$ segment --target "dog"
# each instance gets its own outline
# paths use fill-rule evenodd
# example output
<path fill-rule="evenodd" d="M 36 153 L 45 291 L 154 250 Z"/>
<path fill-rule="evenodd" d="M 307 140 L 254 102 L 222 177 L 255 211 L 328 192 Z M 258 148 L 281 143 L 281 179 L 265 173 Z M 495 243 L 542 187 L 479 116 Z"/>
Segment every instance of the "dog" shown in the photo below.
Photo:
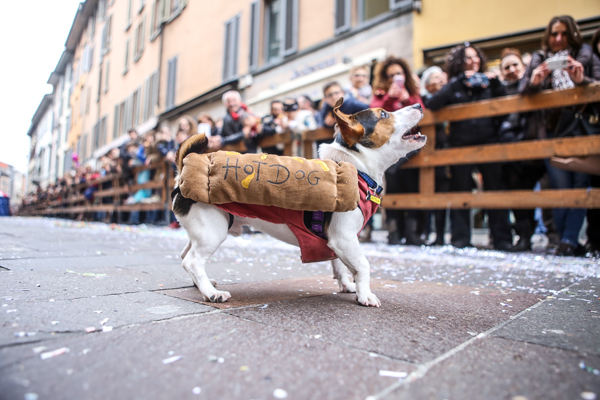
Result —
<path fill-rule="evenodd" d="M 333 110 L 336 120 L 334 143 L 319 146 L 320 159 L 329 159 L 339 163 L 343 161 L 353 164 L 359 173 L 367 176 L 373 189 L 381 187 L 375 182 L 382 182 L 386 170 L 400 160 L 417 152 L 426 144 L 427 138 L 419 133 L 417 127 L 423 116 L 423 111 L 419 104 L 406 107 L 394 112 L 389 112 L 380 108 L 361 111 L 352 115 L 346 115 L 339 110 L 344 100 L 340 99 Z M 231 296 L 229 292 L 216 290 L 214 282 L 207 277 L 205 265 L 229 234 L 240 235 L 245 224 L 289 244 L 299 246 L 299 241 L 286 224 L 269 222 L 258 218 L 235 217 L 231 224 L 231 215 L 217 206 L 198 202 L 184 197 L 177 191 L 184 158 L 191 153 L 201 153 L 206 150 L 208 141 L 202 134 L 187 139 L 181 146 L 176 155 L 176 162 L 178 169 L 172 203 L 174 213 L 189 235 L 189 241 L 181 254 L 183 268 L 188 272 L 203 296 L 211 302 L 226 302 Z M 328 224 L 324 226 L 327 247 L 337 256 L 332 261 L 333 274 L 339 285 L 341 292 L 356 293 L 358 303 L 365 306 L 380 307 L 381 303 L 370 288 L 370 266 L 360 247 L 358 235 L 366 223 L 361 208 L 346 212 L 334 212 Z M 379 202 L 378 198 L 373 195 L 373 202 Z"/>

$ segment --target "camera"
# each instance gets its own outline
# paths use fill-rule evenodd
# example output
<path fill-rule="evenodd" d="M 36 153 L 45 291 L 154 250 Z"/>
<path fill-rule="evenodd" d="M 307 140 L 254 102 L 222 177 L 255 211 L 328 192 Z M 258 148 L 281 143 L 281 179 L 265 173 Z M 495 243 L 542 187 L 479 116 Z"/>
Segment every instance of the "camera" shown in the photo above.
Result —
<path fill-rule="evenodd" d="M 557 70 L 567 68 L 568 64 L 568 57 L 564 56 L 563 57 L 559 57 L 551 58 L 546 60 L 546 65 L 548 69 L 553 70 Z"/>
<path fill-rule="evenodd" d="M 299 107 L 297 102 L 293 102 L 295 103 L 284 103 L 283 106 L 284 112 L 290 112 L 297 111 Z"/>
<path fill-rule="evenodd" d="M 405 79 L 406 78 L 402 75 L 395 75 L 393 79 L 395 84 L 401 89 L 404 87 Z"/>
<path fill-rule="evenodd" d="M 487 76 L 483 73 L 478 72 L 478 73 L 473 74 L 471 77 L 466 80 L 466 85 L 470 87 L 478 87 L 485 88 L 489 86 L 490 82 Z"/>

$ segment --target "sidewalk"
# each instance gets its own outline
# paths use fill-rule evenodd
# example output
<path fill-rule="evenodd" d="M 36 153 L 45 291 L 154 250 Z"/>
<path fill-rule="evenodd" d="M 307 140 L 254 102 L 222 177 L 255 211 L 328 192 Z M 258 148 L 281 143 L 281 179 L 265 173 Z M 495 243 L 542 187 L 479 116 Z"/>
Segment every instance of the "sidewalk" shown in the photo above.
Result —
<path fill-rule="evenodd" d="M 529 254 L 510 254 L 485 250 L 363 244 L 372 268 L 372 288 L 383 304 L 379 309 L 358 306 L 353 294 L 339 294 L 328 263 L 301 264 L 298 249 L 259 234 L 228 239 L 208 264 L 207 274 L 232 295 L 231 302 L 215 305 L 204 303 L 182 267 L 178 255 L 186 243 L 185 231 L 151 227 L 110 226 L 40 218 L 0 218 L 0 399 L 373 399 L 591 399 L 600 398 L 600 261 Z"/>

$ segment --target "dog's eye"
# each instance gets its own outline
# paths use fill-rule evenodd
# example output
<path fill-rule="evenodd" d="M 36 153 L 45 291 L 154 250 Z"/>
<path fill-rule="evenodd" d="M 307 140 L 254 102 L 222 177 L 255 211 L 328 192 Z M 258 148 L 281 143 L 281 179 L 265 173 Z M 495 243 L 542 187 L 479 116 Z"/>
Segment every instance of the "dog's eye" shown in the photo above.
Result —
<path fill-rule="evenodd" d="M 385 110 L 381 110 L 380 118 L 385 119 L 385 118 L 389 118 L 389 112 L 388 114 Z"/>

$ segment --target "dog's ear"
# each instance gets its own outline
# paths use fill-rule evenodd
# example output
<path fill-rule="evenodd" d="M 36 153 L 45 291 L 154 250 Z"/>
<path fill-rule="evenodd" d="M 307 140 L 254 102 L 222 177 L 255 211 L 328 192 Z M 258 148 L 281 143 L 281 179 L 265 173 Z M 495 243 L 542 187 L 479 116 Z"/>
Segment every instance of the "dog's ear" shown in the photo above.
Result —
<path fill-rule="evenodd" d="M 343 113 L 340 109 L 343 103 L 343 98 L 340 98 L 336 103 L 333 111 L 342 136 L 347 145 L 351 147 L 360 141 L 364 134 L 364 127 L 351 116 Z"/>

